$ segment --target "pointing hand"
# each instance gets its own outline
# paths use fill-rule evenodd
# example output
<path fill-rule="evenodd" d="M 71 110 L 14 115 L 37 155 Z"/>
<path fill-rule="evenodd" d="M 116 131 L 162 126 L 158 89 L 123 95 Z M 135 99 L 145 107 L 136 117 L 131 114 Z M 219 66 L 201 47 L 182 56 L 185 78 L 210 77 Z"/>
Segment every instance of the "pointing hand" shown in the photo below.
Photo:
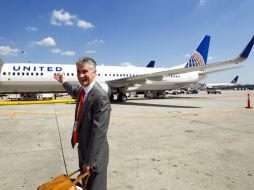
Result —
<path fill-rule="evenodd" d="M 62 74 L 60 73 L 54 73 L 54 77 L 58 82 L 63 83 L 64 81 L 64 77 L 62 72 Z"/>

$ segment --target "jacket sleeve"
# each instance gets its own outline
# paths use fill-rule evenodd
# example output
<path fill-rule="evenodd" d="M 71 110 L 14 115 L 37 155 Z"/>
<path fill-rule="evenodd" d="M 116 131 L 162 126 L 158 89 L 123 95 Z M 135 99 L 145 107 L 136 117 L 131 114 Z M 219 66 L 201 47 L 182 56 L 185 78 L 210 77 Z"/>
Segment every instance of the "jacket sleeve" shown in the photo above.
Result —
<path fill-rule="evenodd" d="M 80 88 L 80 84 L 77 83 L 65 82 L 63 84 L 64 89 L 73 97 L 71 98 L 78 98 Z"/>
<path fill-rule="evenodd" d="M 90 166 L 94 167 L 98 166 L 97 165 L 98 158 L 104 143 L 105 143 L 107 137 L 106 137 L 109 124 L 110 116 L 111 109 L 110 104 L 108 97 L 104 95 L 94 102 L 93 111 L 93 119 L 91 131 L 91 135 L 89 141 L 88 147 L 88 151 L 85 159 L 85 163 Z"/>

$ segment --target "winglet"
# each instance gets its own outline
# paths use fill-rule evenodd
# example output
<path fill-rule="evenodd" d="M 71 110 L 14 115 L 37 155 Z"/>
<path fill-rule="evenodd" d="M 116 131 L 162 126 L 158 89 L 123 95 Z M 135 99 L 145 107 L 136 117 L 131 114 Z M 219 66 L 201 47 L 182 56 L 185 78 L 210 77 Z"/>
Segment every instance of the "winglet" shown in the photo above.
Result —
<path fill-rule="evenodd" d="M 240 57 L 242 57 L 246 59 L 247 57 L 248 59 L 248 56 L 253 46 L 254 42 L 254 35 L 252 38 L 245 48 L 240 55 Z"/>
<path fill-rule="evenodd" d="M 191 57 L 188 61 L 185 66 L 185 68 L 198 66 L 205 65 L 207 62 L 208 53 L 210 40 L 210 36 L 206 35 L 201 42 L 198 47 L 194 52 Z"/>
<path fill-rule="evenodd" d="M 154 59 L 153 61 L 150 61 L 146 67 L 149 68 L 154 68 L 155 63 Z"/>

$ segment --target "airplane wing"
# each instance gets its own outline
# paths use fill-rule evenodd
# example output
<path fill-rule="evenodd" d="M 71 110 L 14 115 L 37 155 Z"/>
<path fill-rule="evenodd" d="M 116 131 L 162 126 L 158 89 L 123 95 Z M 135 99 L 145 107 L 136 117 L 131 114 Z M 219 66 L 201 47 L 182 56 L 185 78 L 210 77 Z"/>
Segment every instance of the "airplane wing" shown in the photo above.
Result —
<path fill-rule="evenodd" d="M 235 67 L 227 68 L 214 70 L 210 71 L 205 71 L 201 73 L 199 73 L 199 75 L 203 76 L 207 76 L 206 75 L 215 73 L 224 71 L 228 70 L 237 69 L 245 66 L 237 66 Z"/>
<path fill-rule="evenodd" d="M 116 86 L 128 86 L 129 84 L 138 83 L 142 83 L 147 80 L 160 80 L 164 77 L 163 76 L 180 74 L 194 71 L 198 71 L 217 67 L 230 65 L 233 64 L 237 64 L 247 59 L 252 48 L 254 43 L 254 35 L 252 38 L 239 56 L 234 59 L 215 63 L 199 65 L 192 65 L 188 64 L 183 68 L 166 70 L 164 71 L 156 72 L 148 74 L 141 75 L 130 77 L 119 79 L 108 81 L 109 85 Z"/>

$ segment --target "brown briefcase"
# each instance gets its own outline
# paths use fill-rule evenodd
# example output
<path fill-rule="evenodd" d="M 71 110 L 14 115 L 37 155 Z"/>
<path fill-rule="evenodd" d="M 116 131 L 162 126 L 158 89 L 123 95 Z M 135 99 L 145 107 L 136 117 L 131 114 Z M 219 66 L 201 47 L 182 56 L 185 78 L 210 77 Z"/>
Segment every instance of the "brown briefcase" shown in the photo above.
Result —
<path fill-rule="evenodd" d="M 76 171 L 68 175 L 61 175 L 56 177 L 52 180 L 41 185 L 36 189 L 39 190 L 77 190 L 81 189 L 86 190 L 86 185 L 88 180 L 90 176 L 90 172 L 88 172 L 81 174 L 75 179 L 71 178 L 71 176 L 72 176 L 78 172 L 79 170 Z M 84 178 L 86 178 L 86 183 L 84 186 L 78 185 L 79 181 L 80 181 Z"/>

